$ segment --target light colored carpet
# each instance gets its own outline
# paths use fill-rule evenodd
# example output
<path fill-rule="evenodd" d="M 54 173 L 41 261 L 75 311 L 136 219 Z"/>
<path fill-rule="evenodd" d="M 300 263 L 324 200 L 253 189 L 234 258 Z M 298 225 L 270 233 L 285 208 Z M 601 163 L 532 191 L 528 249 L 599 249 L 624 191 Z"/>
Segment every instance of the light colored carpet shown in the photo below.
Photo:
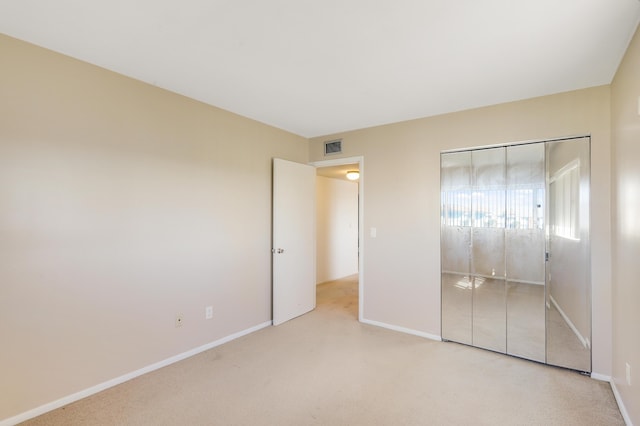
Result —
<path fill-rule="evenodd" d="M 395 425 L 624 425 L 609 385 L 576 373 L 454 343 L 443 343 L 357 323 L 357 277 L 318 285 L 318 308 L 312 312 L 277 327 L 270 327 L 133 380 L 25 423 L 29 425 Z"/>

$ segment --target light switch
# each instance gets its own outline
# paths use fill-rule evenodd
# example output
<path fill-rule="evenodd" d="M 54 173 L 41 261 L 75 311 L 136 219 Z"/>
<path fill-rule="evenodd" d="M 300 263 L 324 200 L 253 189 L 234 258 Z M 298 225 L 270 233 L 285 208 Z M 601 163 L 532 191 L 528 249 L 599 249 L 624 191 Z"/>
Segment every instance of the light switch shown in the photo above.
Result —
<path fill-rule="evenodd" d="M 377 234 L 377 228 L 373 227 L 371 228 L 370 229 L 370 234 L 371 238 L 376 238 Z"/>

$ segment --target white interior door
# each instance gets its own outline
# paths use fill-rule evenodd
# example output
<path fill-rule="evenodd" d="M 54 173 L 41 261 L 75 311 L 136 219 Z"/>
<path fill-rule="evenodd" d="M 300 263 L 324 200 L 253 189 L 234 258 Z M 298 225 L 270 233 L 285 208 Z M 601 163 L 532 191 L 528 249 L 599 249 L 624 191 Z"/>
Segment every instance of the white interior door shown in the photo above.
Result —
<path fill-rule="evenodd" d="M 315 167 L 280 159 L 274 159 L 273 166 L 273 278 L 273 324 L 277 325 L 315 309 L 316 303 L 316 221 L 316 190 L 315 186 L 316 172 Z"/>

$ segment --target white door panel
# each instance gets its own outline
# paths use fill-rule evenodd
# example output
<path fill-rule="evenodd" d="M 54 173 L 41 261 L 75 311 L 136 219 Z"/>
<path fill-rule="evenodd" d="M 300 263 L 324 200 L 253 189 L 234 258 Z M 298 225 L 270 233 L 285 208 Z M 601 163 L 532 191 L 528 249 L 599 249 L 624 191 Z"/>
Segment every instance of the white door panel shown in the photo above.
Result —
<path fill-rule="evenodd" d="M 277 325 L 315 309 L 316 299 L 315 277 L 316 273 L 316 208 L 315 167 L 280 159 L 274 159 L 273 166 L 273 314 L 273 324 Z"/>

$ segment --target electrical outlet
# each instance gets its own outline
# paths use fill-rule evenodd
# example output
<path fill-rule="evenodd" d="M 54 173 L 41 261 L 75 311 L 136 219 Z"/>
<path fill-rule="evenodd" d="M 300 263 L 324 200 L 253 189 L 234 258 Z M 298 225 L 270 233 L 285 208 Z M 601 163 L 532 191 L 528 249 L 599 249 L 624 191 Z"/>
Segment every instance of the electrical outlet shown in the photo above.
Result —
<path fill-rule="evenodd" d="M 211 306 L 207 306 L 205 309 L 205 319 L 210 320 L 208 319 L 212 319 L 213 315 L 213 307 Z"/>
<path fill-rule="evenodd" d="M 175 319 L 175 327 L 180 327 L 182 326 L 184 321 L 184 317 L 182 313 L 177 313 Z"/>
<path fill-rule="evenodd" d="M 629 363 L 626 363 L 626 377 L 627 385 L 631 386 L 631 367 Z"/>

